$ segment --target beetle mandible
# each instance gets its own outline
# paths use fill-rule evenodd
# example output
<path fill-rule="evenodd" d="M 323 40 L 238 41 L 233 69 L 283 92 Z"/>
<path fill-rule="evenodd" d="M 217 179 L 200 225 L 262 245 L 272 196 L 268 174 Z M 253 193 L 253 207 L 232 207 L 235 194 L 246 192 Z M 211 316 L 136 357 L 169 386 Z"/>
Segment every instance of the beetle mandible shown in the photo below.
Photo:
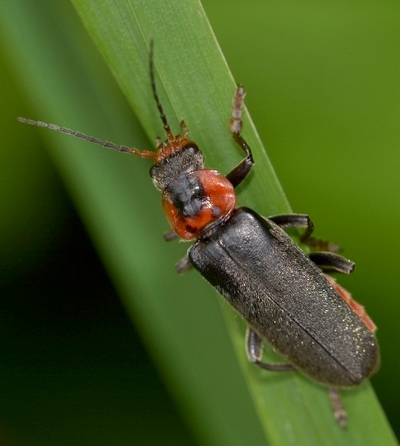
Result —
<path fill-rule="evenodd" d="M 194 141 L 189 139 L 189 133 L 185 123 L 181 122 L 183 134 L 173 136 L 156 91 L 153 58 L 153 45 L 151 41 L 150 50 L 150 77 L 152 91 L 167 138 L 164 142 L 157 139 L 157 151 L 143 151 L 105 141 L 59 126 L 19 117 L 20 122 L 60 131 L 108 148 L 155 160 L 150 172 L 154 185 L 162 194 L 162 208 L 172 229 L 164 235 L 165 240 L 181 239 L 186 241 L 195 240 L 187 254 L 176 266 L 178 272 L 183 273 L 193 266 L 225 298 L 247 323 L 246 348 L 248 359 L 261 368 L 273 371 L 286 371 L 299 370 L 312 379 L 328 387 L 335 417 L 341 426 L 345 427 L 347 415 L 340 401 L 338 389 L 355 386 L 378 370 L 380 361 L 379 348 L 374 332 L 376 328 L 361 306 L 351 299 L 350 294 L 325 273 L 331 271 L 349 274 L 354 270 L 354 263 L 335 253 L 336 246 L 312 238 L 313 224 L 306 214 L 285 214 L 265 218 L 245 207 L 236 207 L 235 188 L 247 177 L 254 163 L 251 150 L 241 134 L 245 91 L 242 85 L 237 86 L 234 97 L 230 129 L 234 140 L 246 156 L 238 165 L 225 176 L 215 170 L 206 169 L 203 155 Z M 309 247 L 326 250 L 306 255 L 282 229 L 289 227 L 306 228 L 299 240 Z M 288 361 L 283 364 L 269 364 L 262 361 L 262 344 L 264 340 Z"/>

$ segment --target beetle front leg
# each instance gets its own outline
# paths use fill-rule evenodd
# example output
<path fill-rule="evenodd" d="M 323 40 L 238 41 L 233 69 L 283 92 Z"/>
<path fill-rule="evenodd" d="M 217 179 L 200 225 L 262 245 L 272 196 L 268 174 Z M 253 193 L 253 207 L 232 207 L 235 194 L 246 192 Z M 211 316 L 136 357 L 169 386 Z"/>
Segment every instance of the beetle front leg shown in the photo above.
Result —
<path fill-rule="evenodd" d="M 252 153 L 250 148 L 240 133 L 242 128 L 242 121 L 241 119 L 243 111 L 244 99 L 246 94 L 242 85 L 238 84 L 236 89 L 234 98 L 232 102 L 233 107 L 232 112 L 232 117 L 230 121 L 230 130 L 235 141 L 246 154 L 246 158 L 239 163 L 233 170 L 226 175 L 226 178 L 231 182 L 234 187 L 238 186 L 247 176 L 254 164 Z"/>
<path fill-rule="evenodd" d="M 304 214 L 282 214 L 268 217 L 268 219 L 271 220 L 283 229 L 291 227 L 298 228 L 306 228 L 305 232 L 300 236 L 300 242 L 315 250 L 328 251 L 333 252 L 337 252 L 341 250 L 340 246 L 334 243 L 312 237 L 311 236 L 314 230 L 314 225 L 308 215 Z"/>
<path fill-rule="evenodd" d="M 263 369 L 271 371 L 292 371 L 296 369 L 290 364 L 278 363 L 273 364 L 261 362 L 262 356 L 262 339 L 248 326 L 246 333 L 246 351 L 249 361 L 253 363 Z"/>

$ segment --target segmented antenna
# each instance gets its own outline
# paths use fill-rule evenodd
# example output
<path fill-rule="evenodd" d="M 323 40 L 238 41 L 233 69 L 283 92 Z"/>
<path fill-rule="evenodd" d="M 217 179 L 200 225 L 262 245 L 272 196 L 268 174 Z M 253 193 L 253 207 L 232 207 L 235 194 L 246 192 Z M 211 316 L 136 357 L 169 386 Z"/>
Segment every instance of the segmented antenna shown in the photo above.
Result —
<path fill-rule="evenodd" d="M 92 136 L 88 136 L 80 132 L 77 132 L 67 128 L 58 126 L 54 124 L 37 121 L 21 117 L 18 117 L 18 121 L 24 123 L 57 131 L 88 141 L 92 143 L 97 144 L 103 147 L 122 152 L 140 156 L 144 158 L 156 158 L 156 153 L 149 151 L 141 151 L 137 149 L 128 147 L 123 145 L 117 145 L 111 142 L 101 140 Z"/>
<path fill-rule="evenodd" d="M 130 148 L 124 145 L 118 145 L 108 141 L 104 141 L 94 137 L 63 127 L 54 124 L 37 121 L 21 117 L 18 117 L 18 121 L 24 123 L 53 130 L 82 139 L 109 149 L 116 150 L 121 152 L 128 153 L 146 158 L 150 158 L 157 159 L 157 153 L 150 151 L 142 151 L 135 148 Z M 163 125 L 163 127 L 167 135 L 168 141 L 174 141 L 175 138 L 171 131 L 158 96 L 156 88 L 153 58 L 154 50 L 154 43 L 152 39 L 150 42 L 150 52 L 149 67 L 152 91 Z M 157 145 L 161 144 L 160 140 Z"/>
<path fill-rule="evenodd" d="M 170 127 L 168 123 L 161 104 L 157 93 L 156 88 L 154 69 L 153 57 L 154 51 L 154 43 L 153 38 L 150 42 L 150 52 L 149 67 L 151 83 L 151 86 L 154 98 L 163 124 L 163 127 L 167 135 L 168 140 L 171 141 L 175 139 L 171 131 Z"/>

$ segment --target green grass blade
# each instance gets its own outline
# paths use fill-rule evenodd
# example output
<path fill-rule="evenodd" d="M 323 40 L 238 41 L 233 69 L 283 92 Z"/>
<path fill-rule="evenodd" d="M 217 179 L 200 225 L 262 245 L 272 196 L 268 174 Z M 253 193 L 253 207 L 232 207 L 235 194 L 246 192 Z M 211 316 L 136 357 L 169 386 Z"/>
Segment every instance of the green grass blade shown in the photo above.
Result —
<path fill-rule="evenodd" d="M 334 423 L 325 390 L 296 374 L 275 375 L 262 372 L 247 364 L 243 349 L 243 323 L 227 308 L 226 317 L 254 403 L 252 407 L 230 348 L 218 307 L 221 301 L 194 272 L 182 278 L 175 276 L 172 265 L 184 252 L 183 246 L 163 246 L 160 234 L 165 226 L 159 208 L 159 199 L 147 176 L 148 162 L 93 148 L 62 135 L 48 135 L 56 144 L 54 155 L 109 269 L 165 378 L 199 437 L 206 444 L 263 444 L 263 430 L 270 444 L 342 444 L 396 444 L 368 383 L 343 398 L 350 416 L 350 427 L 344 432 Z M 231 140 L 227 124 L 234 83 L 199 3 L 189 0 L 181 4 L 152 1 L 73 1 L 74 5 L 133 108 L 148 138 L 162 134 L 162 128 L 153 103 L 148 76 L 148 47 L 150 39 L 154 39 L 158 90 L 171 126 L 178 132 L 180 119 L 185 119 L 192 137 L 206 154 L 208 164 L 226 173 L 242 156 Z M 43 25 L 39 10 L 32 11 L 27 2 L 25 15 L 15 7 L 7 13 L 19 18 L 21 32 L 13 45 L 14 62 L 21 73 L 29 72 L 30 95 L 39 115 L 31 118 L 53 121 L 116 142 L 149 149 L 151 144 L 123 105 L 113 100 L 113 89 L 97 75 L 102 70 L 97 59 L 91 60 L 89 48 L 75 29 L 62 28 L 62 7 L 51 24 Z M 244 134 L 253 150 L 257 165 L 249 180 L 240 190 L 240 201 L 266 215 L 288 211 L 289 207 L 248 116 L 246 116 Z M 63 57 L 52 45 L 55 34 L 66 32 Z M 35 26 L 42 31 L 35 40 L 29 40 L 29 33 Z M 58 8 L 46 4 L 46 11 Z"/>

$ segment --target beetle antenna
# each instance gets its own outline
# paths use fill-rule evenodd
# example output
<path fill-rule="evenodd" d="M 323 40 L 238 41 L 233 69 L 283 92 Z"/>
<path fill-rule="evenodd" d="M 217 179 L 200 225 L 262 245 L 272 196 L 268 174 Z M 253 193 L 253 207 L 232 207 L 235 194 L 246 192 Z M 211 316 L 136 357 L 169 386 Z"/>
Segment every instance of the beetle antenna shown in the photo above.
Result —
<path fill-rule="evenodd" d="M 163 124 L 163 127 L 167 135 L 169 141 L 174 140 L 174 136 L 171 131 L 170 127 L 168 123 L 158 96 L 156 89 L 155 77 L 154 68 L 153 58 L 154 52 L 154 43 L 153 38 L 150 42 L 150 52 L 149 69 L 151 82 L 151 86 L 154 98 Z"/>
<path fill-rule="evenodd" d="M 155 158 L 156 156 L 155 152 L 149 151 L 141 151 L 137 149 L 128 147 L 123 145 L 118 145 L 108 141 L 103 141 L 97 138 L 90 136 L 88 136 L 80 132 L 74 131 L 70 129 L 53 124 L 40 121 L 36 121 L 21 117 L 17 117 L 18 121 L 23 123 L 53 130 L 85 140 L 95 144 L 101 145 L 103 147 L 122 152 L 129 153 L 140 156 L 144 158 Z"/>

